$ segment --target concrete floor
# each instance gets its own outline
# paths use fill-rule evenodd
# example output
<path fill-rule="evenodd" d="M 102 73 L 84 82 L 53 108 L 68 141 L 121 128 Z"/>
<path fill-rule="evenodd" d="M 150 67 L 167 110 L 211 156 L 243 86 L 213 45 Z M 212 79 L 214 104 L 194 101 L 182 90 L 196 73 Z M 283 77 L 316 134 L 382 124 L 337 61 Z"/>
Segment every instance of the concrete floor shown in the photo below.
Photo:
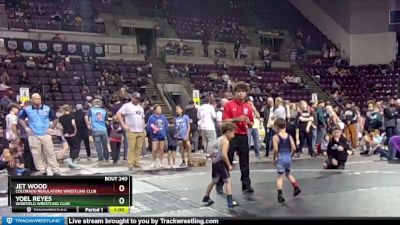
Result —
<path fill-rule="evenodd" d="M 242 205 L 232 210 L 227 209 L 225 196 L 213 193 L 211 197 L 217 202 L 211 207 L 204 206 L 201 202 L 206 186 L 210 180 L 210 162 L 207 167 L 173 170 L 146 170 L 133 173 L 128 171 L 126 166 L 109 167 L 97 166 L 93 163 L 83 162 L 80 170 L 70 170 L 64 167 L 62 171 L 66 174 L 100 174 L 133 174 L 133 203 L 130 216 L 202 216 L 241 217 L 395 217 L 399 215 L 398 208 L 400 204 L 400 169 L 399 164 L 394 164 L 379 160 L 377 156 L 351 156 L 345 170 L 337 171 L 320 169 L 324 158 L 305 159 L 297 160 L 293 163 L 293 173 L 297 179 L 303 192 L 296 198 L 292 198 L 292 188 L 289 182 L 285 181 L 284 195 L 286 199 L 285 204 L 278 204 L 277 199 L 277 193 L 275 185 L 276 171 L 270 162 L 252 160 L 251 167 L 251 173 L 252 185 L 255 190 L 254 194 L 245 194 L 241 192 L 240 177 L 237 164 L 232 174 L 232 178 L 234 189 L 234 198 Z M 0 215 L 11 215 L 10 209 L 7 205 L 6 195 L 2 194 L 0 198 Z M 0 189 L 6 190 L 7 186 L 5 175 L 0 175 Z M 112 214 L 69 214 L 73 216 L 106 216 Z"/>

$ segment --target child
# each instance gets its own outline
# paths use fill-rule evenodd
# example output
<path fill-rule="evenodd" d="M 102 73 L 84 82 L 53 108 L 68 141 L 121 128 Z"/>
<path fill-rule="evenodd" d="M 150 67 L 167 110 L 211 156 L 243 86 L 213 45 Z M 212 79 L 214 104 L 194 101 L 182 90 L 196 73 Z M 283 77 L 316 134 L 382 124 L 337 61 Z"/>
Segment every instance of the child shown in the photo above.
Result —
<path fill-rule="evenodd" d="M 213 204 L 214 202 L 209 196 L 215 184 L 221 179 L 226 185 L 227 202 L 228 208 L 232 208 L 239 205 L 236 201 L 233 201 L 232 196 L 232 186 L 229 171 L 234 170 L 228 158 L 229 142 L 235 135 L 236 126 L 232 123 L 227 122 L 222 124 L 221 128 L 222 136 L 217 139 L 211 147 L 212 151 L 212 179 L 211 183 L 207 187 L 206 193 L 203 199 L 203 203 L 207 203 L 209 205 Z"/>
<path fill-rule="evenodd" d="M 286 176 L 290 181 L 294 189 L 294 196 L 300 195 L 301 191 L 295 179 L 291 173 L 291 169 L 292 155 L 295 153 L 296 147 L 295 143 L 293 139 L 286 131 L 286 122 L 283 118 L 278 118 L 274 124 L 276 130 L 278 134 L 274 135 L 272 140 L 273 142 L 274 160 L 274 164 L 277 167 L 278 177 L 276 182 L 278 191 L 278 202 L 281 203 L 285 201 L 282 195 L 283 194 L 282 190 L 283 184 L 283 173 L 285 172 Z"/>
<path fill-rule="evenodd" d="M 25 167 L 23 158 L 22 154 L 23 152 L 22 148 L 18 150 L 16 149 L 4 149 L 3 154 L 3 161 L 6 162 L 6 166 L 8 173 L 9 176 L 16 176 L 27 175 L 28 171 Z"/>
<path fill-rule="evenodd" d="M 189 137 L 190 127 L 190 120 L 188 116 L 183 114 L 183 110 L 181 106 L 177 104 L 176 109 L 176 115 L 175 122 L 176 132 L 174 136 L 178 141 L 181 141 L 181 145 L 180 147 L 182 159 L 182 163 L 179 167 L 186 167 L 187 165 L 185 159 L 185 151 L 187 151 L 188 157 L 188 165 L 191 159 L 191 146 Z"/>
<path fill-rule="evenodd" d="M 110 145 L 112 153 L 113 163 L 113 164 L 117 164 L 119 160 L 120 155 L 120 151 L 122 139 L 124 132 L 116 116 L 114 116 L 112 121 L 110 125 Z"/>
<path fill-rule="evenodd" d="M 324 136 L 323 140 L 321 142 L 321 146 L 320 144 L 321 151 L 324 157 L 325 156 L 327 155 L 327 150 L 330 139 L 330 136 L 327 132 Z"/>
<path fill-rule="evenodd" d="M 165 140 L 167 136 L 168 126 L 168 121 L 164 115 L 162 115 L 162 110 L 160 105 L 155 105 L 154 108 L 154 114 L 150 116 L 148 121 L 147 124 L 148 128 L 152 133 L 152 156 L 153 162 L 151 166 L 150 167 L 155 169 L 157 165 L 157 163 L 159 168 L 163 168 L 164 167 L 162 162 L 163 160 L 164 151 L 165 145 Z M 157 156 L 158 154 L 159 160 L 158 164 L 156 161 L 157 157 Z"/>
<path fill-rule="evenodd" d="M 175 129 L 174 119 L 170 119 L 167 136 L 168 140 L 168 167 L 172 168 L 176 168 L 176 164 L 175 162 L 176 158 L 177 142 L 175 138 L 174 139 Z M 171 162 L 171 155 L 172 157 L 172 165 Z"/>
<path fill-rule="evenodd" d="M 363 152 L 359 153 L 362 155 L 368 155 L 372 153 L 375 154 L 381 151 L 384 137 L 380 135 L 380 134 L 379 130 L 374 130 L 369 133 L 370 134 L 367 133 L 364 137 L 362 141 Z"/>
<path fill-rule="evenodd" d="M 332 138 L 328 145 L 327 152 L 328 158 L 324 164 L 322 165 L 326 169 L 343 169 L 345 168 L 345 164 L 347 160 L 348 155 L 352 155 L 352 151 L 347 143 L 347 139 L 342 135 L 341 127 L 334 127 L 332 130 Z"/>

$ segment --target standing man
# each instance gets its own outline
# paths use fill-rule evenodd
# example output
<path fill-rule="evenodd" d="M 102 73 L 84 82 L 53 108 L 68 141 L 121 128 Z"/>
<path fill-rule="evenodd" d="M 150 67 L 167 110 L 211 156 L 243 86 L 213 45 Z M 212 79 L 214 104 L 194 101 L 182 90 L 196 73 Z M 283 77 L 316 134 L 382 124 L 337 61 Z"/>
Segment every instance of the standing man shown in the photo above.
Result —
<path fill-rule="evenodd" d="M 247 131 L 248 128 L 253 126 L 253 111 L 251 107 L 246 103 L 245 99 L 249 90 L 249 85 L 243 82 L 238 82 L 233 89 L 235 98 L 227 103 L 224 108 L 223 117 L 223 122 L 230 122 L 235 123 L 237 127 L 235 131 L 235 137 L 231 140 L 228 155 L 231 164 L 232 164 L 235 152 L 239 152 L 239 162 L 241 173 L 242 191 L 247 193 L 251 193 L 255 192 L 251 185 L 249 162 L 249 147 Z M 217 192 L 220 193 L 222 187 L 221 180 L 217 186 Z"/>
<path fill-rule="evenodd" d="M 237 40 L 234 45 L 234 59 L 238 59 L 238 55 L 239 51 L 241 44 L 240 46 L 240 42 L 241 41 Z"/>
<path fill-rule="evenodd" d="M 86 151 L 88 161 L 91 161 L 91 152 L 89 140 L 89 131 L 88 127 L 90 126 L 88 117 L 83 110 L 83 105 L 81 104 L 77 104 L 76 107 L 75 118 L 76 120 L 78 145 L 79 151 L 80 149 L 81 143 L 83 140 Z"/>
<path fill-rule="evenodd" d="M 192 142 L 194 147 L 194 151 L 197 152 L 199 149 L 199 135 L 198 120 L 199 122 L 197 115 L 198 111 L 197 108 L 196 108 L 193 100 L 190 100 L 188 105 L 185 110 L 186 111 L 186 115 L 188 115 L 190 119 L 190 132 L 191 142 Z"/>
<path fill-rule="evenodd" d="M 327 120 L 328 116 L 326 111 L 325 108 L 325 102 L 321 100 L 318 102 L 316 113 L 317 121 L 317 141 L 316 139 L 317 144 L 321 144 L 322 141 L 326 133 L 327 124 Z"/>
<path fill-rule="evenodd" d="M 341 115 L 341 119 L 345 126 L 344 130 L 344 134 L 348 141 L 351 141 L 351 146 L 353 150 L 357 147 L 357 139 L 358 141 L 357 129 L 356 125 L 357 121 L 357 115 L 356 111 L 352 108 L 352 104 L 350 102 L 346 102 L 345 104 L 345 108 L 342 113 Z M 395 123 L 393 123 L 393 130 L 395 127 Z M 395 110 L 395 111 L 397 115 L 397 110 Z"/>
<path fill-rule="evenodd" d="M 396 120 L 399 116 L 398 110 L 396 108 L 396 99 L 392 98 L 391 98 L 389 102 L 389 107 L 384 108 L 383 112 L 384 116 L 384 123 L 386 134 L 387 140 L 386 138 L 385 144 L 388 144 L 390 138 L 395 135 L 396 125 Z"/>
<path fill-rule="evenodd" d="M 19 114 L 20 123 L 24 128 L 29 135 L 28 139 L 34 163 L 37 170 L 38 170 L 34 175 L 46 175 L 46 170 L 45 163 L 49 166 L 55 176 L 60 175 L 60 171 L 57 162 L 55 154 L 51 135 L 48 134 L 48 132 L 50 121 L 53 121 L 56 117 L 54 111 L 47 106 L 42 104 L 42 100 L 40 95 L 37 93 L 33 93 L 32 98 L 33 104 L 22 109 Z M 29 128 L 26 124 L 24 120 L 28 117 L 29 123 Z M 57 122 L 53 122 L 53 128 L 57 127 Z"/>
<path fill-rule="evenodd" d="M 209 97 L 206 104 L 204 104 L 199 108 L 197 116 L 200 121 L 200 128 L 202 136 L 204 152 L 208 158 L 209 156 L 210 158 L 210 148 L 213 143 L 216 139 L 216 131 L 215 127 L 216 127 L 214 122 L 216 119 L 216 111 L 214 106 L 215 102 L 215 100 L 211 97 Z"/>
<path fill-rule="evenodd" d="M 131 102 L 125 104 L 121 107 L 117 113 L 117 117 L 123 127 L 127 133 L 128 145 L 129 150 L 128 155 L 128 161 L 129 169 L 132 171 L 133 167 L 140 168 L 140 155 L 143 147 L 144 139 L 146 135 L 145 128 L 145 116 L 143 107 L 140 104 L 140 93 L 133 93 L 132 96 Z"/>
<path fill-rule="evenodd" d="M 263 123 L 265 131 L 265 136 L 264 141 L 266 145 L 266 152 L 265 157 L 269 158 L 269 152 L 271 148 L 272 144 L 272 138 L 274 134 L 273 129 L 274 123 L 273 116 L 274 106 L 274 102 L 273 98 L 269 97 L 267 100 L 267 104 L 266 105 L 262 107 L 261 112 L 263 119 Z"/>
<path fill-rule="evenodd" d="M 254 104 L 253 99 L 254 98 L 250 97 L 247 102 L 248 104 L 251 108 L 253 113 L 254 119 L 254 125 L 248 128 L 248 142 L 250 147 L 253 139 L 253 144 L 255 153 L 255 157 L 261 159 L 260 154 L 260 140 L 259 132 L 258 128 L 260 124 L 260 114 L 257 110 Z"/>
<path fill-rule="evenodd" d="M 96 150 L 98 155 L 98 161 L 99 163 L 104 161 L 104 159 L 106 163 L 109 163 L 108 140 L 108 136 L 106 124 L 107 117 L 107 113 L 105 109 L 102 108 L 102 101 L 96 98 L 93 102 L 93 106 L 88 112 L 88 117 L 91 123 L 92 133 Z"/>
<path fill-rule="evenodd" d="M 314 117 L 312 113 L 310 111 L 308 105 L 306 101 L 302 100 L 300 103 L 300 110 L 302 111 L 299 111 L 297 116 L 299 133 L 299 143 L 295 157 L 299 158 L 305 144 L 307 144 L 309 150 L 308 153 L 311 157 L 316 157 L 316 155 L 313 149 L 312 142 L 312 124 L 314 121 Z"/>

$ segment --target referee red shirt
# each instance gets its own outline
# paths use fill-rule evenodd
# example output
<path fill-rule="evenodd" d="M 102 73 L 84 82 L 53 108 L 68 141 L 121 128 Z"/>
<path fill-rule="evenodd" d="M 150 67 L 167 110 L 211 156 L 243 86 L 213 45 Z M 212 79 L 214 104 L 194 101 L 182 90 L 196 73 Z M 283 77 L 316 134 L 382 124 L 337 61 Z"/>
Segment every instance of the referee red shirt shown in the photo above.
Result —
<path fill-rule="evenodd" d="M 247 103 L 238 101 L 237 99 L 234 99 L 225 104 L 223 112 L 223 121 L 229 119 L 237 118 L 243 115 L 249 116 L 248 117 L 252 125 L 254 121 L 253 109 L 252 111 L 252 109 Z M 237 122 L 236 124 L 237 128 L 235 132 L 235 134 L 243 135 L 247 135 L 247 131 L 248 125 L 245 121 L 241 122 Z"/>

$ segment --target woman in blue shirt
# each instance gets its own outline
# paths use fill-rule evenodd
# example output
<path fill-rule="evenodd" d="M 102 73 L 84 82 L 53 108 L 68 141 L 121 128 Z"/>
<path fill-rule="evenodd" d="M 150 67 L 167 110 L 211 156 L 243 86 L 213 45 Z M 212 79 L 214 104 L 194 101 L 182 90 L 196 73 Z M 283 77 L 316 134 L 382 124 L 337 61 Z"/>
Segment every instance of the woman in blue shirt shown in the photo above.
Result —
<path fill-rule="evenodd" d="M 183 113 L 183 109 L 180 105 L 176 105 L 176 116 L 175 120 L 176 134 L 173 136 L 179 141 L 177 142 L 181 142 L 181 148 L 182 163 L 179 167 L 186 167 L 187 165 L 185 159 L 185 151 L 187 151 L 188 157 L 188 163 L 190 162 L 191 158 L 191 146 L 189 137 L 190 125 L 190 120 L 188 116 Z"/>
<path fill-rule="evenodd" d="M 167 118 L 163 115 L 162 116 L 162 111 L 161 106 L 155 104 L 154 109 L 154 114 L 150 116 L 148 121 L 147 124 L 147 130 L 148 130 L 153 133 L 152 134 L 152 153 L 153 163 L 151 167 L 156 169 L 157 163 L 160 168 L 164 167 L 162 163 L 165 146 L 165 139 L 167 138 L 168 126 L 168 122 Z M 156 162 L 157 154 L 159 155 L 159 161 L 158 163 Z"/>

